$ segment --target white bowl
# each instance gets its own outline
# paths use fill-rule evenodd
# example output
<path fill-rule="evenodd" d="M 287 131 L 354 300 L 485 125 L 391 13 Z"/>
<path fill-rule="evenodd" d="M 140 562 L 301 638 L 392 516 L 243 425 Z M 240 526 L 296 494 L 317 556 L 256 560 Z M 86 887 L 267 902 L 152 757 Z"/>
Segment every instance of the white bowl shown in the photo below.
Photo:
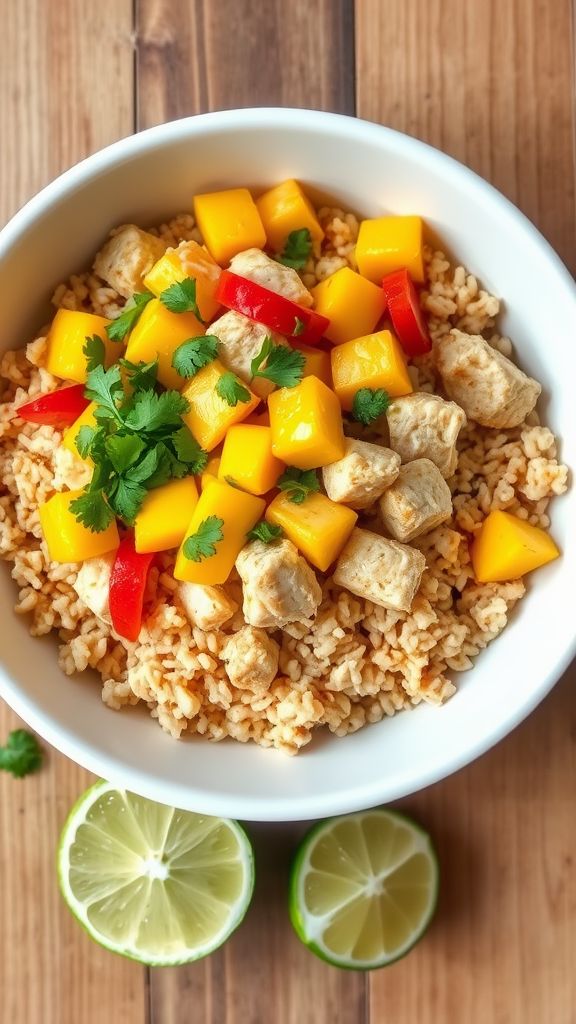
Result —
<path fill-rule="evenodd" d="M 50 293 L 58 282 L 87 263 L 113 225 L 130 220 L 148 226 L 191 206 L 193 193 L 244 184 L 265 187 L 291 175 L 332 195 L 343 206 L 373 217 L 384 211 L 421 214 L 447 246 L 489 289 L 504 298 L 503 330 L 512 336 L 520 365 L 543 383 L 545 420 L 562 439 L 562 457 L 576 466 L 575 338 L 576 286 L 557 256 L 529 221 L 494 189 L 460 164 L 422 143 L 382 127 L 338 115 L 287 109 L 256 109 L 206 114 L 155 128 L 115 144 L 68 171 L 37 196 L 0 232 L 0 351 L 25 343 L 47 316 Z M 289 820 L 336 814 L 402 797 L 443 777 L 480 755 L 517 725 L 547 694 L 574 654 L 576 625 L 573 607 L 576 551 L 576 498 L 575 490 L 553 504 L 553 531 L 564 556 L 529 580 L 530 591 L 501 637 L 479 657 L 472 672 L 458 676 L 459 692 L 442 710 L 422 706 L 343 739 L 322 736 L 295 759 L 240 743 L 174 742 L 145 714 L 132 709 L 115 714 L 101 704 L 98 683 L 88 676 L 70 680 L 58 668 L 54 642 L 29 638 L 26 621 L 14 615 L 15 585 L 5 571 L 0 578 L 1 636 L 0 692 L 7 702 L 50 743 L 96 774 L 155 800 L 207 813 L 257 820 Z"/>

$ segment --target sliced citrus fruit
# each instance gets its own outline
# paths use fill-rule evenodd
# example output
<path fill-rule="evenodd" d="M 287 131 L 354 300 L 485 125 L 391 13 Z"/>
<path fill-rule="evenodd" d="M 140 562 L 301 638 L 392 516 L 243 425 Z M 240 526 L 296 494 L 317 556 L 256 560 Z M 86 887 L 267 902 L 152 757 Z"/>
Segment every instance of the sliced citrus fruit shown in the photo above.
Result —
<path fill-rule="evenodd" d="M 438 863 L 430 837 L 414 822 L 395 811 L 376 809 L 325 821 L 313 827 L 300 844 L 291 871 L 289 909 L 292 923 L 300 939 L 316 955 L 336 966 L 352 969 L 367 970 L 385 966 L 407 953 L 426 931 L 435 910 L 438 888 Z"/>
<path fill-rule="evenodd" d="M 254 882 L 254 864 L 250 840 L 237 822 L 174 809 L 115 788 L 106 782 L 98 782 L 80 797 L 63 828 L 58 853 L 58 872 L 61 891 L 68 906 L 93 939 L 110 950 L 153 966 L 176 965 L 203 957 L 217 949 L 240 923 L 250 903 Z"/>

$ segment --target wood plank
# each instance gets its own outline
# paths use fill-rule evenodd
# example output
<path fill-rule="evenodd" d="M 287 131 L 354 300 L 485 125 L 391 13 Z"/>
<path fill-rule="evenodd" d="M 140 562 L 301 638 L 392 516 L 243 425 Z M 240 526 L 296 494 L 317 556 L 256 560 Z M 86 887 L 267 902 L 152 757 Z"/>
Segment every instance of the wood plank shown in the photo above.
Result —
<path fill-rule="evenodd" d="M 56 882 L 55 855 L 58 834 L 73 803 L 92 777 L 51 749 L 41 773 L 18 782 L 2 772 L 0 779 L 0 903 L 3 912 L 0 933 L 0 1020 L 33 1024 L 96 1024 L 108 1020 L 118 1024 L 143 1024 L 146 1010 L 145 970 L 94 946 L 63 905 Z M 133 130 L 132 0 L 61 0 L 47 5 L 40 0 L 24 0 L 11 6 L 4 23 L 3 55 L 0 64 L 0 136 L 11 143 L 3 149 L 0 223 L 4 222 L 25 200 L 58 173 L 82 157 Z M 4 704 L 0 709 L 0 742 L 19 722 Z"/>
<path fill-rule="evenodd" d="M 576 823 L 571 809 L 575 768 L 576 711 L 573 698 L 574 666 L 537 714 L 496 749 L 460 774 L 402 804 L 431 828 L 438 841 L 443 871 L 443 888 L 438 917 L 425 941 L 404 961 L 370 978 L 370 1020 L 404 1024 L 459 1020 L 505 1024 L 573 1021 L 576 1002 L 576 984 L 571 966 L 575 952 L 576 881 L 573 870 Z M 573 75 L 569 0 L 546 4 L 533 0 L 512 3 L 402 0 L 357 0 L 357 113 L 427 140 L 472 166 L 510 196 L 537 224 L 572 268 L 576 268 Z"/>

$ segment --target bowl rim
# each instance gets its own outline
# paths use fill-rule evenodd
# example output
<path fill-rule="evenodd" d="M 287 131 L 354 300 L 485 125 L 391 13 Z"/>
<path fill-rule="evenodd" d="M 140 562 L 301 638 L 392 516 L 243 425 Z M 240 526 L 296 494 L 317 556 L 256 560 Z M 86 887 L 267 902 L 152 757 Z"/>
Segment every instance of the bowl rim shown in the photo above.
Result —
<path fill-rule="evenodd" d="M 554 272 L 568 302 L 573 302 L 576 320 L 576 283 L 558 254 L 525 214 L 498 190 L 465 165 L 427 143 L 391 128 L 352 116 L 300 108 L 257 107 L 233 109 L 193 115 L 153 127 L 114 142 L 70 167 L 35 195 L 0 229 L 0 262 L 50 207 L 65 199 L 107 170 L 185 137 L 252 129 L 296 129 L 304 132 L 338 134 L 381 144 L 384 138 L 389 147 L 411 158 L 435 164 L 448 184 L 455 179 L 474 193 L 476 199 L 499 209 L 499 215 L 532 246 L 537 245 Z M 405 797 L 443 779 L 478 758 L 516 728 L 547 695 L 576 655 L 576 628 L 541 681 L 509 715 L 460 754 L 447 757 L 441 765 L 391 783 L 384 778 L 352 784 L 345 792 L 317 796 L 313 793 L 273 800 L 268 797 L 244 795 L 232 799 L 226 794 L 197 790 L 189 783 L 166 794 L 166 783 L 114 756 L 101 753 L 95 744 L 79 740 L 71 729 L 61 726 L 54 714 L 45 713 L 16 685 L 0 663 L 0 695 L 38 734 L 69 758 L 100 777 L 104 774 L 117 785 L 157 801 L 191 807 L 201 813 L 230 816 L 257 821 L 305 820 L 350 812 Z"/>

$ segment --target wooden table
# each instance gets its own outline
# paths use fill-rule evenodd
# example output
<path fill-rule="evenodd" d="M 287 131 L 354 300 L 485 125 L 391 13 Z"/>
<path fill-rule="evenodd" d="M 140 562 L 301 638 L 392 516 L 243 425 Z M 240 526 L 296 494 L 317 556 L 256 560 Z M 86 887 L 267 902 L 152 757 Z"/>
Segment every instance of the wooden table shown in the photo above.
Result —
<path fill-rule="evenodd" d="M 438 916 L 426 939 L 408 958 L 391 968 L 365 977 L 328 968 L 298 944 L 286 915 L 286 866 L 299 828 L 256 826 L 258 878 L 255 902 L 243 927 L 219 954 L 188 968 L 149 971 L 95 947 L 63 908 L 56 885 L 54 855 L 57 836 L 72 801 L 90 781 L 88 774 L 51 750 L 41 773 L 22 782 L 0 778 L 0 1024 L 399 1024 L 573 1024 L 576 1020 L 576 903 L 575 852 L 576 712 L 573 669 L 531 719 L 475 765 L 401 804 L 433 831 L 441 853 L 443 884 Z M 266 104 L 305 106 L 353 113 L 398 128 L 441 147 L 486 176 L 533 218 L 571 268 L 575 269 L 574 67 L 571 0 L 356 0 L 74 0 L 0 0 L 4 37 L 0 67 L 1 223 L 47 181 L 77 160 L 121 136 L 168 119 L 209 109 Z M 16 724 L 15 716 L 5 707 L 0 714 L 0 737 Z"/>

